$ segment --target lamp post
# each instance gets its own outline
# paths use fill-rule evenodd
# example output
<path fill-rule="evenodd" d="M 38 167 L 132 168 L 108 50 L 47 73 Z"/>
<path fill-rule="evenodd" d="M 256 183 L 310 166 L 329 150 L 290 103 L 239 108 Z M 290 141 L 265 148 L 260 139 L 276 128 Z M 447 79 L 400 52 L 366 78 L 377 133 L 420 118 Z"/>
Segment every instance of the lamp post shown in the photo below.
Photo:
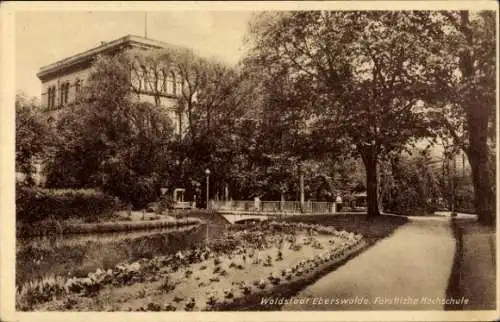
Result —
<path fill-rule="evenodd" d="M 209 205 L 209 177 L 211 172 L 208 168 L 205 170 L 206 178 L 206 209 L 208 209 Z"/>

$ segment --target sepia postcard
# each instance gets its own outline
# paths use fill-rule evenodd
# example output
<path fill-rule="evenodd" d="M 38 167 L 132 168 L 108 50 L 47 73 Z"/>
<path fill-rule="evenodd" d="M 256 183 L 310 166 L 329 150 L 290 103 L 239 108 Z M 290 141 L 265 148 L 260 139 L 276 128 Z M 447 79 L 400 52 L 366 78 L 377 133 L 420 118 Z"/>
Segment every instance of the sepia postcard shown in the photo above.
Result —
<path fill-rule="evenodd" d="M 499 319 L 497 246 L 498 212 L 498 7 L 495 1 L 362 1 L 106 2 L 32 2 L 10 1 L 1 3 L 1 164 L 0 321 L 491 321 Z"/>

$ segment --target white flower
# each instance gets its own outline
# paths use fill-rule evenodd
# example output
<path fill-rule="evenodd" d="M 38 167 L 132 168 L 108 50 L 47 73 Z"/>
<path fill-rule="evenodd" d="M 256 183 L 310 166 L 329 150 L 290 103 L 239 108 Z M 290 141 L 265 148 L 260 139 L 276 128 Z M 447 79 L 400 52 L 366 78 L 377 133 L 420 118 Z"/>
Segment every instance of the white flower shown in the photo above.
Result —
<path fill-rule="evenodd" d="M 142 266 L 138 263 L 140 262 L 135 262 L 131 264 L 128 267 L 129 270 L 135 271 L 139 271 L 141 267 Z"/>

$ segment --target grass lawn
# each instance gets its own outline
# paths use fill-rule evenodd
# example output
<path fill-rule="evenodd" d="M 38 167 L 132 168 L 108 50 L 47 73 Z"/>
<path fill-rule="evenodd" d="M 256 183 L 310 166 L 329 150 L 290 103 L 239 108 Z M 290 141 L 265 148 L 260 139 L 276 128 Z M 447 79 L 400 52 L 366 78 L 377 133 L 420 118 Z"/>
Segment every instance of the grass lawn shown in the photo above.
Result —
<path fill-rule="evenodd" d="M 484 226 L 470 219 L 455 219 L 453 223 L 455 235 L 457 239 L 457 252 L 449 287 L 447 291 L 448 295 L 458 298 L 463 297 L 469 299 L 468 303 L 458 307 L 450 306 L 449 309 L 479 310 L 492 310 L 496 309 L 496 274 L 497 270 L 496 265 L 496 245 L 497 236 L 495 227 L 490 227 Z"/>

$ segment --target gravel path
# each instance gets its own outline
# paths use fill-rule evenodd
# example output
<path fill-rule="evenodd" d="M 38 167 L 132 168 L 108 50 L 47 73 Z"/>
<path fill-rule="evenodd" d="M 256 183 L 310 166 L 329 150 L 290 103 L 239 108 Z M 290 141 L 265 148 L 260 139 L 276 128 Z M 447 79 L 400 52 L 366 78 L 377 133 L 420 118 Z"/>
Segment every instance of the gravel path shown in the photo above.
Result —
<path fill-rule="evenodd" d="M 451 273 L 456 246 L 449 218 L 415 218 L 397 229 L 392 236 L 380 241 L 370 248 L 338 269 L 321 278 L 298 294 L 296 298 L 303 299 L 308 303 L 298 304 L 288 304 L 283 306 L 282 310 L 443 310 L 449 278 Z"/>

